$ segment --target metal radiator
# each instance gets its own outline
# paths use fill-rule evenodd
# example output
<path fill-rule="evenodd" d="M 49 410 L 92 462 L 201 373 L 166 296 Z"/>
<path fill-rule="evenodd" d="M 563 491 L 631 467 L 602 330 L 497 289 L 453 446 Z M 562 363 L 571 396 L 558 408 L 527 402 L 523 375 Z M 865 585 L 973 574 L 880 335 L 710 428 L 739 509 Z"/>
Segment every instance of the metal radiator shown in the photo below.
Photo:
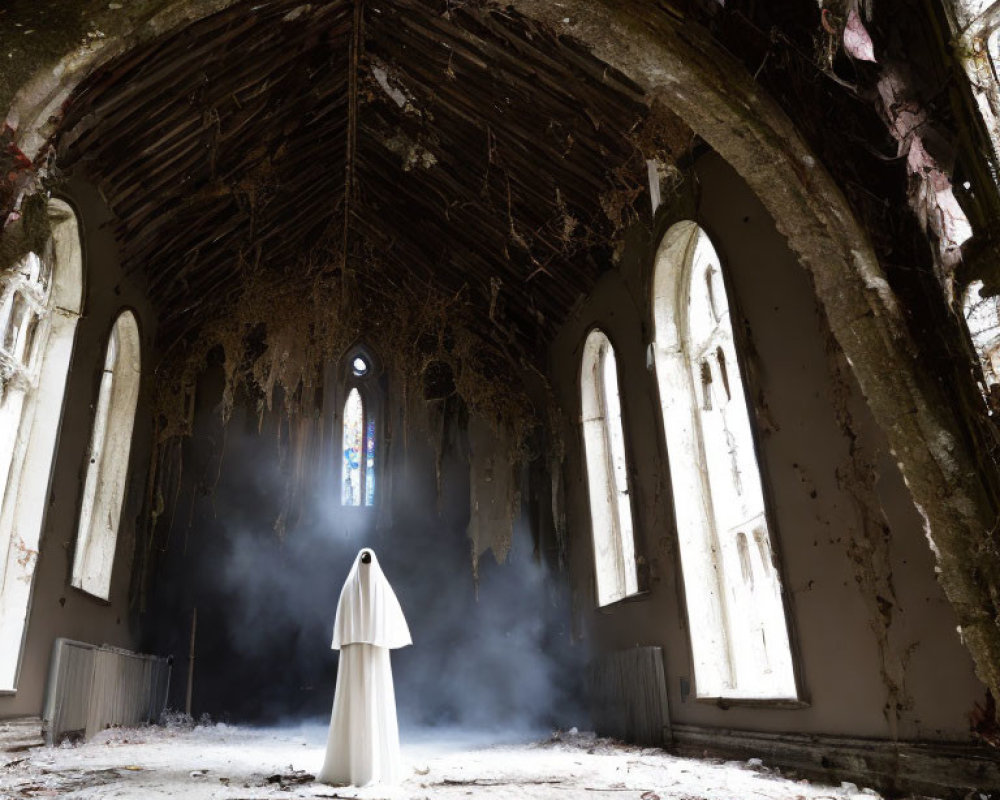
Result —
<path fill-rule="evenodd" d="M 601 656 L 591 662 L 587 671 L 587 686 L 593 724 L 598 734 L 634 743 L 657 746 L 669 745 L 672 739 L 662 651 L 660 647 L 638 647 Z"/>
<path fill-rule="evenodd" d="M 168 659 L 133 652 L 108 646 L 97 646 L 58 637 L 54 645 L 42 721 L 47 744 L 55 744 L 68 735 L 82 736 L 86 739 L 111 726 L 133 726 L 158 720 L 165 707 L 169 686 L 171 666 Z"/>

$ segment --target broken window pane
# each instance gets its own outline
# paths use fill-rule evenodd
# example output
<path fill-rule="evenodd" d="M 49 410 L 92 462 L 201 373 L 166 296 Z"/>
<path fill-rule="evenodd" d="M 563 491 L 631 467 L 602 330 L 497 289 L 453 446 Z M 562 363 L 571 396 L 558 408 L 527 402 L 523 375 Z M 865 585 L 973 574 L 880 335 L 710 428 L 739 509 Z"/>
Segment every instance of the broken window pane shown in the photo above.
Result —
<path fill-rule="evenodd" d="M 720 345 L 716 350 L 716 358 L 726 396 L 726 401 L 731 400 L 731 393 L 726 358 L 723 348 Z"/>
<path fill-rule="evenodd" d="M 714 319 L 718 320 L 720 316 L 716 299 L 715 274 L 715 268 L 710 264 L 705 271 L 705 279 L 709 302 L 709 307 Z"/>
<path fill-rule="evenodd" d="M 745 583 L 752 589 L 754 581 L 753 573 L 746 534 L 742 532 L 737 532 L 737 546 L 742 576 Z"/>
<path fill-rule="evenodd" d="M 23 363 L 18 346 L 28 313 L 28 304 L 21 292 L 15 292 L 13 299 L 13 303 L 3 341 L 3 348 L 9 356 L 16 361 Z"/>

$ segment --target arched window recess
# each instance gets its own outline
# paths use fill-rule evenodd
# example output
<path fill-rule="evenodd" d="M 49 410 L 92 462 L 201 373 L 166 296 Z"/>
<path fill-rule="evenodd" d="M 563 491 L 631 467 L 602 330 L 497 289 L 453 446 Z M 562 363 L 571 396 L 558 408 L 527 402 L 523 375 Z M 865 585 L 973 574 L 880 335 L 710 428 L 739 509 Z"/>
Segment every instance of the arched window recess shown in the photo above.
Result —
<path fill-rule="evenodd" d="M 654 362 L 667 447 L 698 697 L 795 701 L 797 693 L 780 578 L 775 566 L 762 480 L 721 262 L 707 234 L 692 221 L 676 223 L 664 237 L 658 252 L 653 280 Z"/>
<path fill-rule="evenodd" d="M 127 480 L 133 430 L 141 376 L 141 346 L 138 325 L 133 312 L 126 310 L 118 316 L 108 338 L 92 430 L 73 566 L 72 585 L 92 595 L 105 600 L 110 598 L 111 576 Z"/>
<path fill-rule="evenodd" d="M 983 378 L 985 384 L 982 388 L 991 414 L 995 416 L 1000 413 L 1000 297 L 987 295 L 982 297 L 983 281 L 975 280 L 967 286 L 963 295 L 963 311 L 969 333 L 980 362 Z"/>
<path fill-rule="evenodd" d="M 81 244 L 76 215 L 67 203 L 53 198 L 47 205 L 52 235 L 42 253 L 29 253 L 11 269 L 0 274 L 0 692 L 16 690 L 21 655 L 25 638 L 35 569 L 49 490 L 52 465 L 62 417 L 64 393 L 82 302 L 83 272 Z"/>
<path fill-rule="evenodd" d="M 583 350 L 580 379 L 581 397 L 581 422 L 590 510 L 598 606 L 604 606 L 639 592 L 631 500 L 617 365 L 614 348 L 604 332 L 595 328 L 587 337 Z"/>
<path fill-rule="evenodd" d="M 341 505 L 345 507 L 370 508 L 377 505 L 380 489 L 382 438 L 382 421 L 384 401 L 381 365 L 370 348 L 360 343 L 348 349 L 341 360 L 333 393 L 337 404 L 338 435 L 339 489 Z"/>

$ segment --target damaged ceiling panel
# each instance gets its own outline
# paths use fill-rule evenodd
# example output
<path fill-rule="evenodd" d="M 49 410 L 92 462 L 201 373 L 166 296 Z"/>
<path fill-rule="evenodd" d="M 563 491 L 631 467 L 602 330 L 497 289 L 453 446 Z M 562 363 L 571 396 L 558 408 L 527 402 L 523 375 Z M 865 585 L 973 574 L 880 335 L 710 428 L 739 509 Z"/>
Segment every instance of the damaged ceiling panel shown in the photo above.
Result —
<path fill-rule="evenodd" d="M 56 144 L 60 170 L 81 173 L 100 187 L 117 219 L 116 231 L 126 271 L 146 274 L 152 300 L 160 313 L 159 341 L 166 346 L 192 332 L 238 294 L 248 275 L 261 268 L 303 280 L 320 272 L 349 271 L 360 295 L 404 291 L 423 284 L 464 298 L 477 309 L 483 337 L 535 353 L 611 260 L 610 240 L 621 224 L 622 198 L 635 199 L 647 171 L 638 133 L 648 111 L 638 88 L 573 43 L 515 13 L 486 3 L 451 4 L 434 0 L 372 0 L 357 9 L 353 3 L 302 4 L 280 0 L 233 7 L 145 46 L 98 70 L 72 96 Z"/>
<path fill-rule="evenodd" d="M 633 160 L 632 169 L 646 168 L 628 134 L 642 121 L 645 111 L 638 88 L 565 41 L 516 14 L 455 8 L 412 0 L 384 0 L 366 5 L 366 50 L 375 69 L 359 124 L 358 183 L 362 198 L 357 214 L 358 230 L 382 245 L 384 257 L 395 269 L 426 269 L 428 281 L 436 274 L 455 289 L 471 282 L 474 296 L 490 302 L 490 317 L 496 319 L 498 299 L 510 324 L 526 335 L 540 328 L 548 334 L 582 293 L 588 290 L 600 270 L 592 249 L 605 247 L 611 224 L 601 205 L 602 198 L 617 188 L 615 172 Z"/>
<path fill-rule="evenodd" d="M 238 6 L 136 51 L 100 70 L 77 91 L 67 110 L 57 161 L 63 170 L 78 168 L 99 185 L 119 223 L 116 230 L 126 271 L 142 270 L 148 278 L 151 298 L 161 313 L 161 333 L 175 337 L 222 297 L 237 290 L 241 270 L 264 261 L 277 269 L 326 244 L 331 216 L 342 200 L 346 109 L 347 56 L 352 16 L 349 2 L 310 7 L 308 17 L 293 3 L 264 3 L 252 10 Z"/>

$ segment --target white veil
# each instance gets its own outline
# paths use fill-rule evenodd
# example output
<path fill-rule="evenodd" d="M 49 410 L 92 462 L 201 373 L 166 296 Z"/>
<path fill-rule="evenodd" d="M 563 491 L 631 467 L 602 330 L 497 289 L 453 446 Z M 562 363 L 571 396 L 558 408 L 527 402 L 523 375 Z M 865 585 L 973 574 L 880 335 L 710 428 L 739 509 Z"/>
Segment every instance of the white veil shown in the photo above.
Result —
<path fill-rule="evenodd" d="M 364 643 L 391 649 L 399 648 L 412 644 L 411 636 L 396 595 L 384 575 L 373 551 L 365 547 L 359 553 L 343 586 L 337 608 L 333 634 L 332 649 L 340 649 L 344 644 Z M 366 552 L 372 559 L 366 565 L 361 559 Z"/>

